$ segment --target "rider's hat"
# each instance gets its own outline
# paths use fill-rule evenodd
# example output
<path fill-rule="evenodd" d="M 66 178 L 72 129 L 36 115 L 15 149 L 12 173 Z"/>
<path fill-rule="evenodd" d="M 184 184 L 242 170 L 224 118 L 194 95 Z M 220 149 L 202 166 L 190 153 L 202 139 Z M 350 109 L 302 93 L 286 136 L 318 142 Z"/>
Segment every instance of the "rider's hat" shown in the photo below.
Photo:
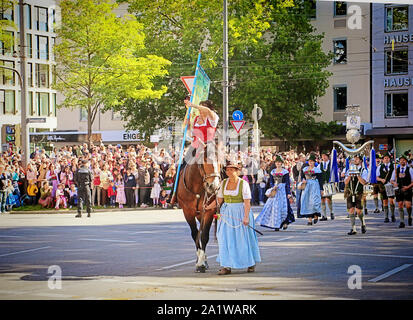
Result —
<path fill-rule="evenodd" d="M 226 166 L 225 164 L 225 169 L 230 168 L 234 168 L 238 170 L 241 170 L 242 166 L 241 165 L 238 161 L 227 161 Z"/>

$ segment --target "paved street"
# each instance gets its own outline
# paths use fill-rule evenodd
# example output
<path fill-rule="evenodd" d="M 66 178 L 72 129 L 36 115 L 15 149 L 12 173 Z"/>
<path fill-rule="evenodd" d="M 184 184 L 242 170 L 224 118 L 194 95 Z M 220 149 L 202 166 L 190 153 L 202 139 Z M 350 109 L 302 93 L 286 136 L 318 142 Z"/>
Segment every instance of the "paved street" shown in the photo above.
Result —
<path fill-rule="evenodd" d="M 268 229 L 257 227 L 265 234 L 259 237 L 262 261 L 257 267 L 256 273 L 248 274 L 243 270 L 234 270 L 233 274 L 224 277 L 216 275 L 220 265 L 216 262 L 217 244 L 212 235 L 207 251 L 210 268 L 205 274 L 194 273 L 195 252 L 192 240 L 181 210 L 145 210 L 95 213 L 92 218 L 75 219 L 73 214 L 8 214 L 0 216 L 0 299 L 413 299 L 413 226 L 398 230 L 398 216 L 396 223 L 383 224 L 383 214 L 372 214 L 373 202 L 369 201 L 370 213 L 367 217 L 367 234 L 360 233 L 360 221 L 356 220 L 359 234 L 349 237 L 347 233 L 350 227 L 341 194 L 335 204 L 336 219 L 308 226 L 306 219 L 298 219 L 286 231 L 274 232 Z M 48 268 L 54 265 L 61 267 L 63 280 L 61 289 L 50 289 Z M 361 270 L 362 288 L 350 290 L 348 286 L 349 277 L 348 268 L 353 265 L 359 266 Z M 254 207 L 254 213 L 259 214 L 260 207 Z"/>

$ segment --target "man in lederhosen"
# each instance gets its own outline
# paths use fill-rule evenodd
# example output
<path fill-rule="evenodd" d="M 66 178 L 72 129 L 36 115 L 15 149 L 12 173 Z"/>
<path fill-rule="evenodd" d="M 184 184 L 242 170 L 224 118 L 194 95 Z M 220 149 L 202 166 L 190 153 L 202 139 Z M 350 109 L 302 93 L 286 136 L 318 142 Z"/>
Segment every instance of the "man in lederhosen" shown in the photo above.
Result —
<path fill-rule="evenodd" d="M 357 171 L 353 173 L 350 169 L 346 173 L 346 177 L 344 181 L 345 184 L 348 189 L 346 196 L 348 210 L 352 228 L 348 235 L 352 235 L 356 234 L 355 218 L 356 212 L 362 224 L 361 228 L 362 233 L 366 233 L 366 227 L 365 220 L 362 208 L 363 189 L 363 185 L 367 184 L 368 172 L 361 166 L 362 160 L 361 155 L 355 155 L 354 158 L 354 164 Z"/>
<path fill-rule="evenodd" d="M 383 157 L 382 164 L 377 169 L 376 173 L 378 184 L 379 184 L 380 194 L 383 200 L 384 211 L 385 213 L 385 218 L 384 222 L 387 223 L 389 222 L 389 207 L 390 205 L 391 217 L 392 222 L 396 222 L 395 215 L 395 208 L 394 197 L 388 197 L 385 188 L 385 184 L 389 183 L 391 179 L 394 169 L 394 165 L 390 162 L 391 158 L 390 154 L 387 152 Z"/>
<path fill-rule="evenodd" d="M 321 175 L 322 179 L 321 177 L 322 187 L 325 184 L 329 183 L 330 179 L 330 164 L 329 155 L 328 151 L 323 151 L 321 154 L 322 160 L 320 163 L 320 168 L 322 173 Z M 332 220 L 334 220 L 333 208 L 332 203 L 332 196 L 324 196 L 322 192 L 321 202 L 322 216 L 323 217 L 319 220 L 322 221 L 327 221 L 326 208 L 326 201 L 328 203 L 331 219 Z"/>
<path fill-rule="evenodd" d="M 91 185 L 93 180 L 93 176 L 91 171 L 88 167 L 88 160 L 82 160 L 80 168 L 75 172 L 74 177 L 74 181 L 78 189 L 78 203 L 77 208 L 78 214 L 74 217 L 81 217 L 81 213 L 83 205 L 84 201 L 86 205 L 87 217 L 90 217 L 91 209 Z"/>
<path fill-rule="evenodd" d="M 375 206 L 374 214 L 375 213 L 380 213 L 379 206 L 379 194 L 380 192 L 378 183 L 374 183 L 372 184 L 373 188 L 373 193 L 372 193 Z M 379 168 L 381 164 L 381 160 L 380 153 L 376 159 L 376 168 Z M 383 212 L 383 201 L 381 198 L 382 210 Z"/>
<path fill-rule="evenodd" d="M 408 225 L 412 227 L 412 198 L 413 176 L 413 169 L 407 165 L 408 156 L 408 152 L 405 152 L 400 158 L 400 164 L 392 176 L 391 181 L 393 185 L 398 187 L 398 190 L 396 192 L 396 200 L 398 203 L 398 207 L 400 219 L 400 223 L 399 228 L 405 228 L 404 217 L 404 207 L 405 205 L 408 216 Z"/>

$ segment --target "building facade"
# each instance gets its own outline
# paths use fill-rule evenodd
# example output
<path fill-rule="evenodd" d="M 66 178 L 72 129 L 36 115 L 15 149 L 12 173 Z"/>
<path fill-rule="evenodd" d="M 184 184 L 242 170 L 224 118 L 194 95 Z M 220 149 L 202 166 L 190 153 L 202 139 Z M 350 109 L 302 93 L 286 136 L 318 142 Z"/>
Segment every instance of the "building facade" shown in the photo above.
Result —
<path fill-rule="evenodd" d="M 372 4 L 372 87 L 372 129 L 367 131 L 368 136 L 374 137 L 376 148 L 383 151 L 390 148 L 395 144 L 397 156 L 409 149 L 413 150 L 413 5 L 403 5 L 381 4 Z"/>
<path fill-rule="evenodd" d="M 26 0 L 24 6 L 24 15 L 26 42 L 25 52 L 26 58 L 26 75 L 28 88 L 27 103 L 27 117 L 31 119 L 28 128 L 29 132 L 48 131 L 54 130 L 57 126 L 56 108 L 57 92 L 51 88 L 55 80 L 53 76 L 55 65 L 53 52 L 56 36 L 54 32 L 55 23 L 59 14 L 55 1 L 45 0 Z M 18 76 L 15 72 L 0 68 L 0 126 L 21 125 L 21 89 Z M 17 3 L 14 7 L 2 12 L 3 18 L 14 22 L 16 28 L 8 27 L 7 32 L 11 38 L 11 47 L 7 48 L 7 44 L 0 42 L 0 65 L 15 69 L 20 73 L 19 29 L 19 8 Z M 6 141 L 5 130 L 2 130 L 1 137 L 2 143 L 13 141 Z"/>

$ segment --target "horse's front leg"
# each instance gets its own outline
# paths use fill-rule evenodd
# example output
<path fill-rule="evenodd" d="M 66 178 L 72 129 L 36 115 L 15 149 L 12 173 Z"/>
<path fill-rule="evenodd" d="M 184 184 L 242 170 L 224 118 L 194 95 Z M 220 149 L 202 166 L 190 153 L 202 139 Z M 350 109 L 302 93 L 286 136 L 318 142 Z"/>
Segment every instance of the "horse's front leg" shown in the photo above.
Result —
<path fill-rule="evenodd" d="M 197 264 L 196 263 L 197 271 L 200 272 L 205 272 L 205 270 L 209 268 L 209 266 L 207 260 L 206 249 L 209 238 L 210 229 L 213 219 L 213 214 L 208 214 L 204 213 L 204 218 L 200 227 L 198 237 L 198 244 L 200 239 L 200 248 L 197 253 L 198 257 Z"/>

